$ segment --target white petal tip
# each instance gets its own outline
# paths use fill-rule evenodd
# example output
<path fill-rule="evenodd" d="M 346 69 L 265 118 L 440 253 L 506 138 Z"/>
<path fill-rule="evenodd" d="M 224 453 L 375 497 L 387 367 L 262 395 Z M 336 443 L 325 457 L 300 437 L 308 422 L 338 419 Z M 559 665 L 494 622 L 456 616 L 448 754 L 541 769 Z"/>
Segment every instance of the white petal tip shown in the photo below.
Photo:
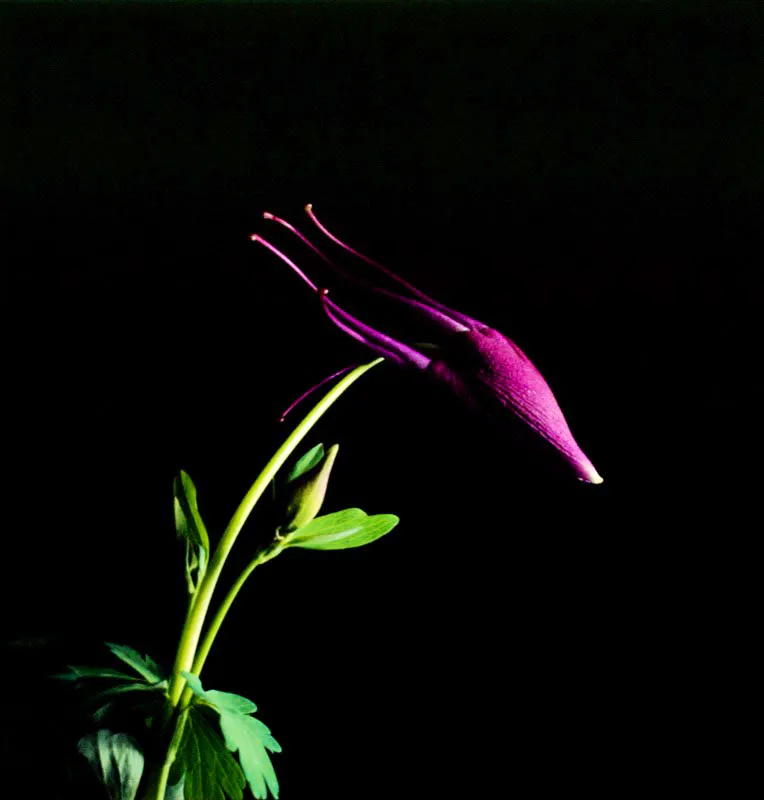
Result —
<path fill-rule="evenodd" d="M 584 482 L 596 485 L 604 483 L 603 479 L 592 465 L 590 464 L 586 466 L 584 475 L 580 475 L 578 479 Z"/>

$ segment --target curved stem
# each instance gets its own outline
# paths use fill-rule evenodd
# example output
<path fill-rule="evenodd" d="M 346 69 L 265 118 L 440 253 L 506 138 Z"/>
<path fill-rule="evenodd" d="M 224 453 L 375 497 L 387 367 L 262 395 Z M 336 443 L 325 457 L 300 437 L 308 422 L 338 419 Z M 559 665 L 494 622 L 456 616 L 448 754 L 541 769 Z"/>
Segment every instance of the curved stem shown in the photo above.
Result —
<path fill-rule="evenodd" d="M 338 398 L 362 375 L 372 367 L 382 362 L 384 358 L 377 358 L 371 362 L 357 367 L 340 380 L 313 408 L 291 433 L 266 465 L 247 493 L 229 522 L 210 561 L 205 575 L 198 588 L 181 636 L 169 689 L 169 713 L 177 707 L 183 694 L 183 706 L 187 704 L 191 696 L 190 689 L 183 693 L 186 681 L 180 676 L 180 671 L 192 671 L 196 651 L 213 594 L 226 560 L 242 528 L 253 508 L 280 468 L 311 429 Z"/>

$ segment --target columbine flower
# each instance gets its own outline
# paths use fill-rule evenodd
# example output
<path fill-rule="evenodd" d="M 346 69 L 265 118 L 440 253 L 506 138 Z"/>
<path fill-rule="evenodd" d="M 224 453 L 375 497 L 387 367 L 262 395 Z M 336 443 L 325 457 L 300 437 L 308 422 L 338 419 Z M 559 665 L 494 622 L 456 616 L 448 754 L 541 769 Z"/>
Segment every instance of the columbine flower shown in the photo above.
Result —
<path fill-rule="evenodd" d="M 518 418 L 537 434 L 539 442 L 562 457 L 581 481 L 601 484 L 602 479 L 574 439 L 557 401 L 544 378 L 518 346 L 504 335 L 480 322 L 437 302 L 380 264 L 362 255 L 330 233 L 317 218 L 309 204 L 305 210 L 318 229 L 336 244 L 382 272 L 402 286 L 409 296 L 395 293 L 365 283 L 339 269 L 301 233 L 289 223 L 267 212 L 263 218 L 279 223 L 297 236 L 334 269 L 355 283 L 407 306 L 446 335 L 441 346 L 434 348 L 408 345 L 367 325 L 341 308 L 290 259 L 258 234 L 253 234 L 251 239 L 265 246 L 283 261 L 318 294 L 326 314 L 341 329 L 377 353 L 398 364 L 417 368 L 454 393 L 476 412 L 489 415 L 502 424 L 512 417 Z"/>

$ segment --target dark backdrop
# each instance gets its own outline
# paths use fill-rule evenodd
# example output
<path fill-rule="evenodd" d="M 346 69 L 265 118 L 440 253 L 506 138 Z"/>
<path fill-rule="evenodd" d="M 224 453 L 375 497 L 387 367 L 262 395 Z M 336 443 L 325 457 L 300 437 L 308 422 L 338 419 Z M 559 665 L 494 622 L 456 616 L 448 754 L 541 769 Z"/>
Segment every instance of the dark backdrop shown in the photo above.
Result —
<path fill-rule="evenodd" d="M 396 512 L 403 521 L 390 537 L 366 549 L 335 554 L 291 552 L 257 573 L 229 620 L 205 672 L 206 683 L 253 697 L 285 751 L 275 759 L 286 800 L 304 797 L 537 796 L 578 790 L 599 798 L 732 782 L 746 745 L 728 747 L 737 725 L 725 709 L 745 706 L 749 542 L 758 523 L 748 512 L 759 481 L 756 414 L 763 396 L 754 381 L 761 311 L 762 59 L 761 3 L 282 3 L 264 4 L 25 4 L 2 6 L 6 212 L 4 569 L 6 660 L 13 668 L 4 742 L 12 775 L 52 779 L 25 796 L 70 796 L 58 779 L 73 741 L 72 702 L 42 676 L 68 663 L 105 661 L 101 640 L 128 643 L 170 663 L 182 614 L 182 560 L 173 530 L 170 486 L 179 468 L 193 475 L 209 530 L 217 534 L 284 433 L 277 416 L 308 385 L 366 354 L 325 320 L 314 298 L 283 265 L 247 240 L 251 230 L 267 231 L 295 257 L 304 249 L 259 219 L 265 209 L 302 223 L 308 200 L 331 227 L 441 300 L 492 325 L 517 341 L 547 376 L 581 444 L 606 480 L 597 488 L 557 475 L 466 416 L 417 378 L 385 365 L 358 382 L 307 440 L 342 443 L 326 507 Z M 242 564 L 257 529 L 253 524 L 233 561 Z M 313 258 L 300 261 L 323 281 L 330 278 Z"/>

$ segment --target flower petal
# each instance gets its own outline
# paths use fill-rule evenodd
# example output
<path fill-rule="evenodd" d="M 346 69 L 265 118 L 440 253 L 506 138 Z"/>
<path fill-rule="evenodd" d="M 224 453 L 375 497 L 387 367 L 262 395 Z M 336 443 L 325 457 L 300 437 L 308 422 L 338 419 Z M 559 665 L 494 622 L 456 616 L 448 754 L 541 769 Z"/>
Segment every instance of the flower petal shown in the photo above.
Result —
<path fill-rule="evenodd" d="M 602 479 L 574 439 L 558 403 L 545 379 L 518 346 L 498 331 L 486 327 L 453 337 L 459 346 L 443 358 L 434 359 L 429 371 L 438 381 L 446 384 L 474 410 L 500 420 L 508 409 L 560 454 L 573 469 L 580 480 L 591 483 L 601 483 Z"/>

